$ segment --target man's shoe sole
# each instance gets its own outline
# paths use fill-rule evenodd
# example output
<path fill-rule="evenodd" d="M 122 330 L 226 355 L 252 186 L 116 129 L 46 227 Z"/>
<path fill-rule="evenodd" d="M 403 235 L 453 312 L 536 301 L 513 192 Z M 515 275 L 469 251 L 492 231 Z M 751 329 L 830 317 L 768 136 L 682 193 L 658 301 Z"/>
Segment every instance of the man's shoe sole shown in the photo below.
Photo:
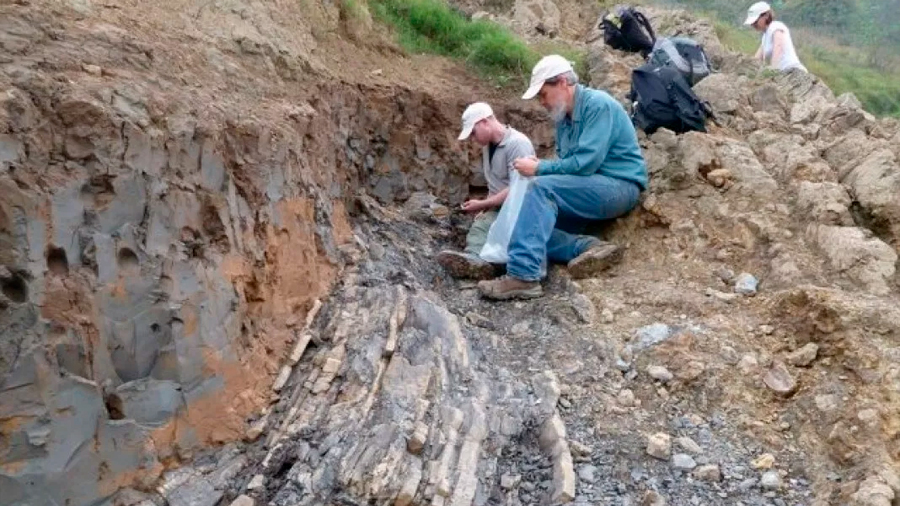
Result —
<path fill-rule="evenodd" d="M 616 245 L 607 243 L 601 246 L 597 246 L 588 250 L 584 253 L 571 261 L 568 265 L 568 273 L 575 279 L 582 279 L 594 276 L 615 264 L 619 263 L 624 256 L 624 249 Z"/>
<path fill-rule="evenodd" d="M 490 263 L 478 264 L 467 258 L 464 253 L 452 252 L 440 252 L 437 257 L 437 261 L 453 278 L 485 280 L 495 277 L 494 268 Z"/>

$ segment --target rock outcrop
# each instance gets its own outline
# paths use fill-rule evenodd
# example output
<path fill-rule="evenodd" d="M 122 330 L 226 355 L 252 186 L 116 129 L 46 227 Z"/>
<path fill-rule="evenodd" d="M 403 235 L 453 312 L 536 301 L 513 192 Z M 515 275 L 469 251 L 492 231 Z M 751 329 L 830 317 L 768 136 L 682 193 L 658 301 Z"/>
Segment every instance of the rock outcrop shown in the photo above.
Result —
<path fill-rule="evenodd" d="M 0 505 L 239 505 L 395 504 L 399 505 L 596 504 L 787 503 L 889 504 L 900 492 L 897 463 L 897 255 L 900 233 L 900 126 L 867 114 L 851 94 L 837 97 L 816 77 L 796 72 L 771 78 L 718 42 L 713 25 L 680 11 L 646 8 L 660 35 L 688 34 L 702 42 L 720 71 L 695 87 L 718 112 L 707 133 L 639 135 L 652 180 L 637 209 L 598 232 L 627 248 L 624 261 L 599 278 L 573 282 L 562 268 L 551 268 L 543 300 L 504 304 L 484 303 L 470 284 L 448 278 L 431 259 L 437 250 L 458 245 L 469 221 L 455 206 L 484 183 L 477 173 L 480 152 L 456 141 L 459 113 L 473 97 L 489 100 L 503 118 L 530 135 L 543 155 L 553 147 L 547 117 L 509 91 L 489 89 L 454 62 L 403 55 L 366 14 L 344 3 L 128 2 L 33 1 L 0 6 L 0 400 Z M 587 47 L 588 80 L 624 101 L 637 57 L 605 48 L 595 29 L 597 5 L 548 0 L 466 5 L 536 40 L 577 36 Z M 568 22 L 583 18 L 583 33 Z"/>

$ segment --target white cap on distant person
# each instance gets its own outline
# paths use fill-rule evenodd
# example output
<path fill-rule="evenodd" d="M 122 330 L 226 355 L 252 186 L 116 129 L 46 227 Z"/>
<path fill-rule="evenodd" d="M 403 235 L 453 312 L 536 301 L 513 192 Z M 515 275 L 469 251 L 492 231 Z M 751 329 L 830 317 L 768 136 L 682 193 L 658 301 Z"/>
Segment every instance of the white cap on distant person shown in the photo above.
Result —
<path fill-rule="evenodd" d="M 541 59 L 534 67 L 532 73 L 529 87 L 522 98 L 526 100 L 530 100 L 536 96 L 545 82 L 550 79 L 565 73 L 573 71 L 572 64 L 566 59 L 559 55 L 548 55 Z"/>
<path fill-rule="evenodd" d="M 476 123 L 486 118 L 493 116 L 494 114 L 491 108 L 487 103 L 481 102 L 476 102 L 467 107 L 462 116 L 462 130 L 458 138 L 460 140 L 464 140 L 469 137 Z"/>
<path fill-rule="evenodd" d="M 746 25 L 751 25 L 755 23 L 762 15 L 771 10 L 771 6 L 765 1 L 761 1 L 753 4 L 748 10 L 748 14 L 746 19 L 744 23 Z"/>

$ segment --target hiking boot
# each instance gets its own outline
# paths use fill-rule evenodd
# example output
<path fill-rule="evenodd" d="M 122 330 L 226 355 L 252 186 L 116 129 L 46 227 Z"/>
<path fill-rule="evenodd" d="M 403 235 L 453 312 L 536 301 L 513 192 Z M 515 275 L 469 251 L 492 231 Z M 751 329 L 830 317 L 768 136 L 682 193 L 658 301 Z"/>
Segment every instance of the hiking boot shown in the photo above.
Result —
<path fill-rule="evenodd" d="M 494 277 L 494 266 L 478 257 L 468 253 L 445 250 L 439 253 L 436 258 L 438 263 L 454 278 L 463 278 L 481 280 L 489 279 Z"/>
<path fill-rule="evenodd" d="M 478 288 L 482 295 L 487 298 L 497 300 L 507 300 L 516 298 L 521 299 L 527 299 L 539 297 L 543 294 L 541 285 L 539 281 L 524 281 L 505 275 L 497 279 L 488 281 L 479 281 Z"/>
<path fill-rule="evenodd" d="M 573 279 L 581 279 L 594 276 L 613 265 L 621 261 L 625 251 L 619 246 L 608 242 L 598 241 L 598 243 L 590 247 L 577 257 L 568 263 L 568 270 Z"/>

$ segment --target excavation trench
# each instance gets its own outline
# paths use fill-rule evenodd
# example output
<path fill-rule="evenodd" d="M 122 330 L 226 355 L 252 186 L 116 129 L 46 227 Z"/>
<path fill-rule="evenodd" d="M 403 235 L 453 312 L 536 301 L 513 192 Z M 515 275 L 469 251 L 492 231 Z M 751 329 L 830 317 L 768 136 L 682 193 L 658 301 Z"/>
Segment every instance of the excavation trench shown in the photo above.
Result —
<path fill-rule="evenodd" d="M 249 422 L 271 407 L 272 387 L 298 339 L 308 312 L 328 297 L 336 282 L 347 284 L 348 267 L 361 260 L 369 232 L 359 229 L 360 202 L 371 200 L 386 205 L 429 194 L 456 204 L 467 194 L 479 153 L 455 141 L 460 103 L 442 101 L 425 92 L 398 87 L 310 84 L 305 97 L 255 117 L 222 108 L 199 111 L 155 88 L 111 79 L 64 86 L 33 71 L 9 86 L 1 108 L 13 126 L 3 136 L 5 153 L 0 197 L 0 283 L 0 481 L 4 504 L 96 504 L 111 498 L 122 488 L 152 491 L 164 471 L 185 464 L 208 448 L 245 439 Z M 372 346 L 364 333 L 335 312 L 332 325 L 344 321 L 341 331 Z M 373 290 L 392 290 L 400 270 L 369 281 Z M 319 373 L 315 394 L 337 394 L 325 381 L 326 373 Z M 314 338 L 324 353 L 336 338 Z M 534 113 L 510 110 L 511 119 Z M 426 265 L 425 257 L 404 260 Z M 381 402 L 374 391 L 367 403 Z M 463 363 L 456 374 L 470 374 Z M 341 406 L 344 394 L 330 399 Z M 309 409 L 300 398 L 295 408 Z"/>

